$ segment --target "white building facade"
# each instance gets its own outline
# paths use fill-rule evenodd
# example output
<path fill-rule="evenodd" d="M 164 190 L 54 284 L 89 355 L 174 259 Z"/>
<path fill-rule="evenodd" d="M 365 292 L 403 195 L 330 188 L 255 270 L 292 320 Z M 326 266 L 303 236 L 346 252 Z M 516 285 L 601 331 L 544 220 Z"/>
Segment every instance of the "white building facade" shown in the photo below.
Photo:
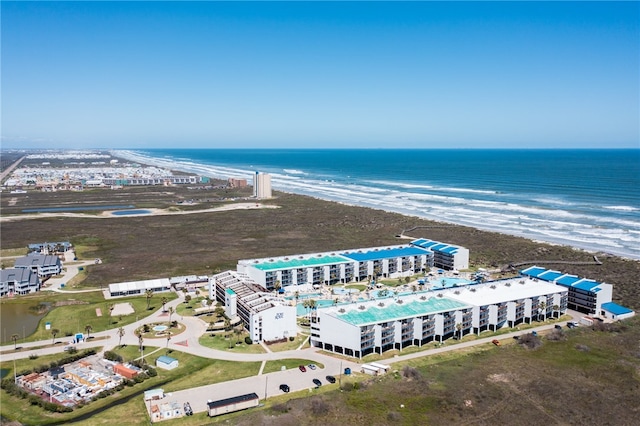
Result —
<path fill-rule="evenodd" d="M 215 275 L 210 278 L 209 291 L 210 298 L 225 304 L 225 312 L 232 320 L 236 315 L 241 319 L 244 326 L 249 332 L 250 337 L 253 342 L 266 341 L 275 341 L 296 336 L 297 332 L 296 313 L 296 307 L 291 302 L 272 293 L 266 292 L 265 288 L 253 281 L 246 275 L 233 271 L 227 271 Z"/>
<path fill-rule="evenodd" d="M 260 172 L 256 172 L 254 176 L 254 197 L 258 199 L 265 199 L 272 198 L 271 177 L 269 174 L 264 173 Z"/>
<path fill-rule="evenodd" d="M 329 252 L 293 255 L 270 258 L 240 260 L 237 265 L 237 271 L 247 275 L 254 281 L 269 290 L 291 286 L 311 285 L 315 286 L 324 285 L 330 285 L 370 280 L 378 277 L 393 278 L 411 275 L 424 272 L 433 266 L 433 252 L 410 245 L 401 245 L 365 248 L 336 252 Z"/>
<path fill-rule="evenodd" d="M 489 330 L 494 331 L 505 326 L 512 327 L 520 323 L 542 320 L 553 315 L 561 316 L 567 309 L 567 288 L 520 277 L 515 279 L 495 281 L 466 286 L 346 304 L 317 309 L 311 317 L 311 333 L 310 342 L 313 346 L 347 356 L 360 357 L 372 353 L 380 353 L 392 349 L 402 349 L 408 346 L 419 346 L 431 341 L 442 341 L 446 339 Z"/>

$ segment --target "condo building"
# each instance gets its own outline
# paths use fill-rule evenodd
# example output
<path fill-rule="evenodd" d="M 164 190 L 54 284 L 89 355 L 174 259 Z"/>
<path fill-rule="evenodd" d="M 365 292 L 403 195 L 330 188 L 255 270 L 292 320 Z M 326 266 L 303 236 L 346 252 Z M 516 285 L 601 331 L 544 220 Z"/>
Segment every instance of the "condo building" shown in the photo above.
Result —
<path fill-rule="evenodd" d="M 224 304 L 226 315 L 232 319 L 239 317 L 249 333 L 251 340 L 255 342 L 264 341 L 274 341 L 296 336 L 297 332 L 296 315 L 296 307 L 285 299 L 268 292 L 264 287 L 253 281 L 246 275 L 233 271 L 226 271 L 210 277 L 209 284 L 209 297 Z"/>
<path fill-rule="evenodd" d="M 366 248 L 329 252 L 285 256 L 270 258 L 240 260 L 237 265 L 237 271 L 245 274 L 268 290 L 273 290 L 278 286 L 284 288 L 294 285 L 326 285 L 373 280 L 379 278 L 394 278 L 408 276 L 427 271 L 434 266 L 444 269 L 468 269 L 468 249 L 441 243 L 434 244 L 436 251 L 413 242 L 409 244 Z M 419 243 L 430 242 L 430 240 L 415 240 Z M 436 265 L 436 255 L 439 259 Z"/>
<path fill-rule="evenodd" d="M 11 268 L 0 270 L 0 297 L 7 295 L 17 294 L 22 295 L 38 291 L 40 288 L 41 283 L 38 274 L 30 268 Z"/>
<path fill-rule="evenodd" d="M 260 199 L 265 199 L 272 198 L 271 177 L 269 174 L 264 173 L 256 171 L 254 177 L 254 190 L 253 194 L 255 198 Z"/>
<path fill-rule="evenodd" d="M 62 271 L 62 262 L 56 255 L 48 255 L 33 253 L 31 253 L 26 256 L 17 258 L 15 262 L 15 268 L 23 268 L 30 269 L 37 274 L 40 278 L 44 278 L 60 274 Z"/>
<path fill-rule="evenodd" d="M 372 353 L 380 353 L 392 349 L 402 349 L 408 346 L 420 346 L 431 341 L 441 341 L 454 337 L 461 337 L 469 333 L 479 333 L 486 330 L 494 331 L 504 326 L 512 327 L 523 322 L 529 323 L 554 315 L 559 316 L 567 310 L 567 288 L 520 277 L 515 279 L 495 281 L 479 284 L 361 301 L 317 309 L 311 316 L 311 345 L 346 356 L 359 357 Z"/>
<path fill-rule="evenodd" d="M 446 270 L 458 270 L 467 269 L 469 264 L 469 250 L 465 248 L 436 241 L 425 239 L 418 239 L 411 242 L 412 245 L 426 249 L 427 249 L 433 252 L 433 266 Z"/>

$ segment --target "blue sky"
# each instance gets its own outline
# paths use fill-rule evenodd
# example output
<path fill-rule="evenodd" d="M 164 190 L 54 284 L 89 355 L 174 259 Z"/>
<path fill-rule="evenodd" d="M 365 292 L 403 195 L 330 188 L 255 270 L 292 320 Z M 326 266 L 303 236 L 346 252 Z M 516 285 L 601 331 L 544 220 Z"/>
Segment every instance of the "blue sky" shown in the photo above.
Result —
<path fill-rule="evenodd" d="M 638 2 L 605 3 L 587 2 L 459 2 L 355 3 L 190 2 L 2 2 L 1 56 L 2 148 L 318 148 L 400 148 L 551 148 L 638 147 L 640 138 L 640 7 Z"/>

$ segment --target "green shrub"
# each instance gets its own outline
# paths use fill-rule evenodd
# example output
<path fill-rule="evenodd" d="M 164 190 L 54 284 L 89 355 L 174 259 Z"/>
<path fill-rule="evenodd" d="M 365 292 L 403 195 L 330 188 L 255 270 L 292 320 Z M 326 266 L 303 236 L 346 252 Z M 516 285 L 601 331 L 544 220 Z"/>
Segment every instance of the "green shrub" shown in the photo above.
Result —
<path fill-rule="evenodd" d="M 249 345 L 253 344 L 252 339 L 248 336 L 246 336 L 245 339 L 244 338 L 246 344 Z"/>

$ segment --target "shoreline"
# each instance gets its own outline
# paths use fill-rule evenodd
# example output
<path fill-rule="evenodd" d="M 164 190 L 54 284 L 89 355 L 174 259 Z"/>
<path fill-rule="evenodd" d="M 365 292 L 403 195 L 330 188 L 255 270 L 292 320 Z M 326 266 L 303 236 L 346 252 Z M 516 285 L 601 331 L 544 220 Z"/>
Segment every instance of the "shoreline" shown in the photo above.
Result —
<path fill-rule="evenodd" d="M 602 240 L 588 241 L 597 237 L 582 235 L 580 231 L 576 231 L 575 237 L 550 236 L 552 230 L 534 227 L 520 229 L 516 226 L 509 229 L 502 224 L 498 225 L 491 221 L 467 220 L 453 220 L 448 216 L 440 214 L 436 211 L 429 213 L 429 208 L 419 209 L 409 206 L 395 204 L 390 207 L 380 203 L 376 203 L 376 199 L 358 201 L 358 197 L 352 197 L 347 200 L 331 195 L 323 196 L 321 191 L 313 191 L 313 187 L 300 187 L 293 185 L 286 187 L 278 184 L 277 175 L 272 175 L 272 186 L 276 191 L 288 194 L 307 196 L 318 200 L 331 202 L 350 206 L 375 209 L 390 213 L 394 213 L 423 220 L 432 221 L 455 226 L 472 227 L 482 231 L 529 239 L 535 241 L 541 241 L 547 244 L 559 245 L 585 251 L 592 254 L 602 253 L 632 260 L 640 260 L 640 247 L 636 251 L 633 246 L 623 247 L 613 247 Z M 108 152 L 113 156 L 128 161 L 133 161 L 152 166 L 163 167 L 190 173 L 201 174 L 221 179 L 225 179 L 232 176 L 239 176 L 250 179 L 253 170 L 195 162 L 191 159 L 174 160 L 167 158 L 155 158 L 130 150 L 114 150 Z M 600 229 L 596 226 L 585 226 L 583 231 Z M 346 199 L 340 192 L 335 193 Z M 484 225 L 491 222 L 495 225 Z M 616 228 L 611 232 L 618 232 Z M 474 200 L 466 200 L 470 203 Z"/>

